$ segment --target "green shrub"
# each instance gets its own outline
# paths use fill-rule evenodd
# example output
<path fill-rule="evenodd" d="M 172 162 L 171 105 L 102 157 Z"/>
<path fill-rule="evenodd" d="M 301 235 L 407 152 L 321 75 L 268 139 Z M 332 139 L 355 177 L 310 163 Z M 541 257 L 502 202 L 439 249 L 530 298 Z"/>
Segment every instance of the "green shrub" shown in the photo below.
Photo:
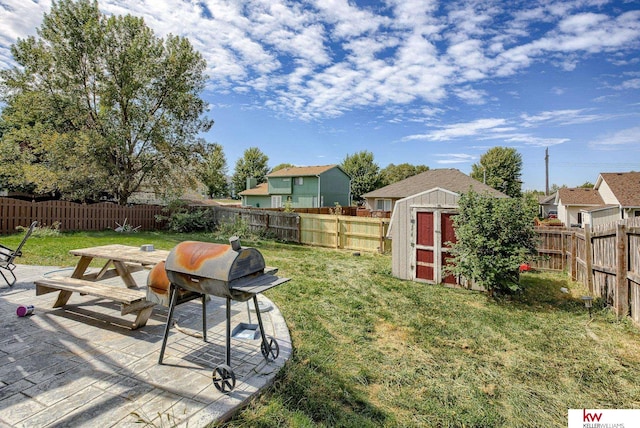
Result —
<path fill-rule="evenodd" d="M 250 238 L 252 234 L 251 235 L 250 227 L 247 221 L 246 221 L 239 216 L 236 216 L 231 219 L 227 219 L 220 221 L 216 228 L 214 233 L 214 237 L 219 240 L 225 240 L 233 236 L 236 236 L 240 238 Z"/>
<path fill-rule="evenodd" d="M 56 221 L 48 227 L 46 224 L 40 224 L 34 228 L 33 233 L 32 231 L 32 236 L 47 237 L 52 237 L 60 235 L 60 227 L 61 223 L 58 221 Z M 16 229 L 22 232 L 26 232 L 30 227 L 18 226 L 17 225 Z"/>
<path fill-rule="evenodd" d="M 170 231 L 180 233 L 202 232 L 201 231 L 209 232 L 215 230 L 215 213 L 213 209 L 198 209 L 194 210 L 178 209 L 165 218 L 168 222 L 167 226 Z"/>
<path fill-rule="evenodd" d="M 217 240 L 226 240 L 233 236 L 236 236 L 242 239 L 253 241 L 262 239 L 271 240 L 276 239 L 273 233 L 264 228 L 258 230 L 252 229 L 249 223 L 240 216 L 236 216 L 232 219 L 221 220 L 217 226 L 214 233 L 214 238 Z"/>

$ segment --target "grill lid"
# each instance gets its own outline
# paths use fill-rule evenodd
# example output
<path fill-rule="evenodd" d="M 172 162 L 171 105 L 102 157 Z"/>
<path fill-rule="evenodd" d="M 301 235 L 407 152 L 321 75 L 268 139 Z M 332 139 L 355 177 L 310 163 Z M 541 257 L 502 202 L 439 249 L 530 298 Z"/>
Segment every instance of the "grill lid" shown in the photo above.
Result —
<path fill-rule="evenodd" d="M 166 259 L 165 267 L 168 272 L 180 273 L 202 278 L 213 279 L 224 282 L 228 284 L 235 280 L 258 273 L 263 274 L 265 267 L 265 262 L 261 253 L 253 248 L 243 248 L 236 244 L 231 245 L 192 241 L 185 241 L 173 248 Z"/>

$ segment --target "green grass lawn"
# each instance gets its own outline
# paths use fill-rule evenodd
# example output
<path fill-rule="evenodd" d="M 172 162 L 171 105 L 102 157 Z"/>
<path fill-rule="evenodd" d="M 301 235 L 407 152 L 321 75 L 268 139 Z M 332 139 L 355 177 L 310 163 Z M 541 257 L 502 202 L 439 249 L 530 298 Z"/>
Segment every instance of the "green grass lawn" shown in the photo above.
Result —
<path fill-rule="evenodd" d="M 293 280 L 266 293 L 280 308 L 290 329 L 294 348 L 293 355 L 267 392 L 224 425 L 231 427 L 379 426 L 402 427 L 420 426 L 537 427 L 566 426 L 568 408 L 640 408 L 640 331 L 627 320 L 617 321 L 607 309 L 596 309 L 591 320 L 579 297 L 587 291 L 560 274 L 531 273 L 523 275 L 524 293 L 510 299 L 491 300 L 481 293 L 399 280 L 391 276 L 391 256 L 366 253 L 358 257 L 347 252 L 268 242 L 242 242 L 257 247 L 270 265 L 280 268 L 280 274 Z M 118 234 L 114 232 L 64 234 L 58 237 L 31 237 L 19 263 L 71 266 L 77 261 L 66 252 L 71 249 L 111 243 L 138 245 L 149 243 L 167 250 L 184 239 L 211 240 L 207 235 L 182 235 L 159 233 Z M 0 238 L 3 245 L 16 246 L 21 235 Z M 561 293 L 562 286 L 570 293 Z"/>

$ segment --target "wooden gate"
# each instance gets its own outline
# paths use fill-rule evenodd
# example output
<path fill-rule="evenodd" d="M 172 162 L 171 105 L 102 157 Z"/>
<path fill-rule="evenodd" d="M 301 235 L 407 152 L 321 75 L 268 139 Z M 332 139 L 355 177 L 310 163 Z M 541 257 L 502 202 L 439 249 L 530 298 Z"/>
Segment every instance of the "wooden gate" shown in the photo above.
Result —
<path fill-rule="evenodd" d="M 440 283 L 457 284 L 455 277 L 451 275 L 443 276 L 442 270 L 450 256 L 449 252 L 450 244 L 456 241 L 452 219 L 453 211 L 432 210 L 434 211 L 416 211 L 415 216 L 416 227 L 415 248 L 415 267 L 414 278 L 431 283 Z"/>

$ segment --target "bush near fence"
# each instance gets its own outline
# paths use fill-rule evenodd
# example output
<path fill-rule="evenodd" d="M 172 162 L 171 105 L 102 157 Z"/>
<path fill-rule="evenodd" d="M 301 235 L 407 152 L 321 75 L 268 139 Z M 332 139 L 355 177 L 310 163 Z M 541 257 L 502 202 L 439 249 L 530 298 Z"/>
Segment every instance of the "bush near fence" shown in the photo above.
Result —
<path fill-rule="evenodd" d="M 613 309 L 619 317 L 630 316 L 635 323 L 640 325 L 640 217 L 597 226 L 592 229 L 587 225 L 582 229 L 537 228 L 536 230 L 541 239 L 538 249 L 540 258 L 532 263 L 534 268 L 556 271 L 566 271 L 571 278 L 585 285 L 593 297 L 600 298 Z"/>

